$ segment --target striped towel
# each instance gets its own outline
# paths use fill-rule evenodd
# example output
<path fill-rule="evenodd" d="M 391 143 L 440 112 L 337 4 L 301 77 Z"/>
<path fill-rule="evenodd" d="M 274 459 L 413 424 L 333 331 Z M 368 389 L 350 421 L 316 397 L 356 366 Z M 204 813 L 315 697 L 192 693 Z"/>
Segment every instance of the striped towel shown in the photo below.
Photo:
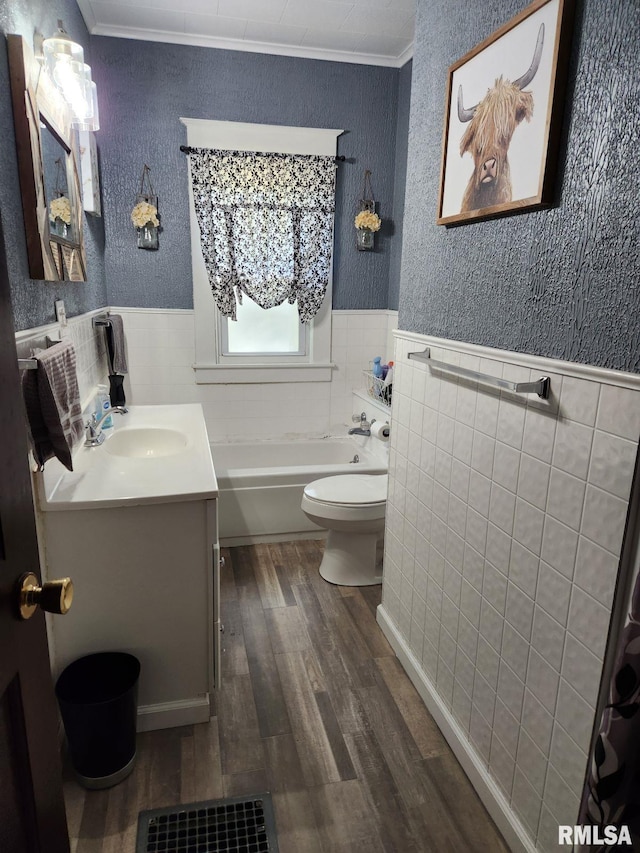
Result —
<path fill-rule="evenodd" d="M 23 371 L 22 384 L 33 453 L 40 470 L 49 458 L 57 457 L 68 470 L 72 470 L 72 453 L 74 446 L 83 434 L 84 427 L 80 403 L 76 367 L 76 358 L 73 344 L 64 341 L 36 355 L 37 369 Z"/>

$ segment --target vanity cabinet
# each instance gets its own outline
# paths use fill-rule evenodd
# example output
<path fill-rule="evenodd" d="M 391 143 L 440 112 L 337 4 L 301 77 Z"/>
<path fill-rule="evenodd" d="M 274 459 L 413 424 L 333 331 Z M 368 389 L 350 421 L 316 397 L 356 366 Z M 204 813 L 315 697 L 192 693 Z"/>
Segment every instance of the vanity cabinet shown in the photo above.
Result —
<path fill-rule="evenodd" d="M 136 656 L 142 665 L 139 683 L 139 731 L 206 721 L 210 717 L 209 696 L 219 679 L 219 554 L 216 500 L 197 500 L 124 507 L 48 512 L 42 514 L 46 572 L 49 578 L 70 576 L 74 584 L 74 602 L 68 614 L 51 621 L 55 667 L 58 673 L 74 659 L 98 651 L 126 651 Z"/>
<path fill-rule="evenodd" d="M 69 612 L 50 621 L 49 630 L 54 677 L 74 659 L 99 651 L 127 651 L 140 660 L 138 729 L 145 730 L 203 722 L 210 717 L 209 696 L 220 681 L 220 564 L 217 509 L 218 489 L 201 405 L 195 404 L 170 405 L 130 406 L 127 414 L 115 419 L 104 443 L 96 447 L 79 446 L 73 457 L 73 471 L 67 471 L 55 458 L 47 461 L 44 472 L 34 475 L 43 570 L 47 578 L 70 577 L 74 585 L 74 602 Z"/>

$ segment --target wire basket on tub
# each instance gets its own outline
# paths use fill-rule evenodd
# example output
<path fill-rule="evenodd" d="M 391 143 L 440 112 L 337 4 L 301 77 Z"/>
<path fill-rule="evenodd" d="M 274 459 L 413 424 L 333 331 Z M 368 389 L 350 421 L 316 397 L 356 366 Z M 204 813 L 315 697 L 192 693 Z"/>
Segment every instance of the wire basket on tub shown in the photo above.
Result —
<path fill-rule="evenodd" d="M 363 370 L 366 382 L 366 387 L 368 395 L 375 400 L 383 405 L 390 407 L 391 403 L 391 386 L 385 386 L 385 381 L 381 378 L 375 376 L 371 370 Z"/>

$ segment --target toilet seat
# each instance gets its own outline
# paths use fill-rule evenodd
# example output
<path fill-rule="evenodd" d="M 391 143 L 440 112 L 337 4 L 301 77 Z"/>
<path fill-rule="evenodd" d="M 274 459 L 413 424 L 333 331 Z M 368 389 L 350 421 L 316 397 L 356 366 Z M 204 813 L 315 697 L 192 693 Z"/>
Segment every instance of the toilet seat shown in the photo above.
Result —
<path fill-rule="evenodd" d="M 352 474 L 327 477 L 313 481 L 304 488 L 304 495 L 308 498 L 319 503 L 347 507 L 359 507 L 379 505 L 385 505 L 386 499 L 388 476 L 384 474 L 378 475 Z"/>

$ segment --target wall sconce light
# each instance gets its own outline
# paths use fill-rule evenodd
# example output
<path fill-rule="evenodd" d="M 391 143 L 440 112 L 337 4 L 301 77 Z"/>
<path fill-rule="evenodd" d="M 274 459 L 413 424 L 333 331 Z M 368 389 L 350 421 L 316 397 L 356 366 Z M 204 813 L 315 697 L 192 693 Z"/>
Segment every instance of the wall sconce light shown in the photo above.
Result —
<path fill-rule="evenodd" d="M 142 174 L 140 188 L 136 198 L 136 203 L 131 214 L 131 220 L 137 231 L 137 244 L 139 249 L 158 250 L 158 228 L 160 224 L 157 207 L 158 201 L 153 189 L 150 178 L 150 168 L 145 163 Z"/>
<path fill-rule="evenodd" d="M 84 111 L 84 118 L 79 117 L 71 123 L 80 131 L 90 131 L 94 132 L 100 129 L 99 113 L 96 84 L 91 79 L 91 71 L 90 66 L 84 64 L 85 74 L 89 77 L 90 85 L 90 99 Z"/>
<path fill-rule="evenodd" d="M 359 203 L 359 213 L 356 215 L 354 223 L 356 228 L 356 248 L 360 251 L 370 251 L 374 249 L 374 233 L 380 229 L 381 225 L 380 217 L 375 213 L 375 202 L 373 195 L 370 178 L 371 174 L 370 170 L 366 170 L 364 174 L 364 181 L 363 196 Z"/>
<path fill-rule="evenodd" d="M 72 40 L 63 28 L 62 20 L 58 20 L 58 30 L 55 35 L 44 40 L 42 46 L 45 68 L 51 80 L 67 101 L 72 114 L 72 124 L 80 129 L 94 131 L 100 128 L 97 109 L 97 90 L 91 78 L 91 69 L 84 61 L 84 54 L 82 46 Z"/>

